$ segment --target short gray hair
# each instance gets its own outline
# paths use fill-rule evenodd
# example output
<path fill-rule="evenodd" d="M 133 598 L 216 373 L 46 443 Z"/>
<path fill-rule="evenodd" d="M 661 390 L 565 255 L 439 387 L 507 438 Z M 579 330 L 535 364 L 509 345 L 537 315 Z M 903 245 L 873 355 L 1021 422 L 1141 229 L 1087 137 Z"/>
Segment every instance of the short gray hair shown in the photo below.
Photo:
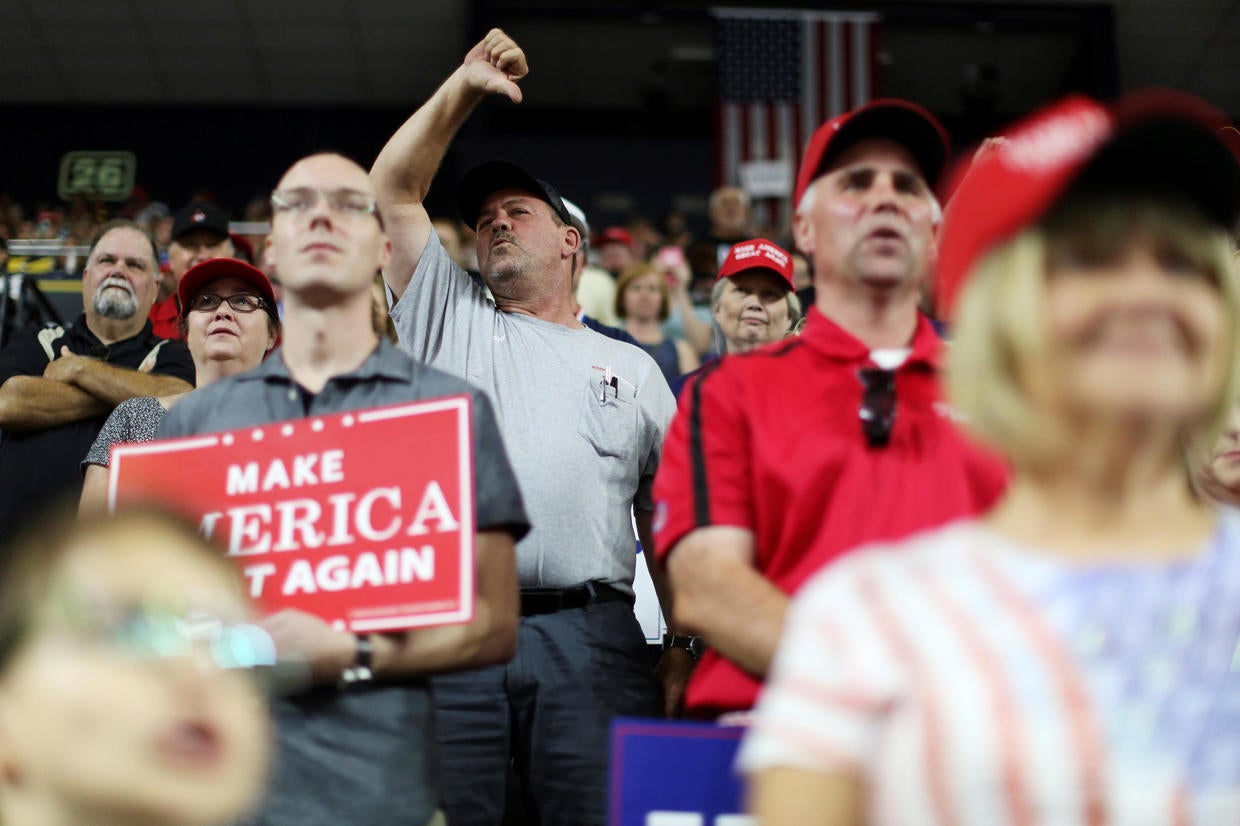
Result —
<path fill-rule="evenodd" d="M 812 208 L 816 199 L 816 187 L 823 177 L 821 176 L 809 184 L 796 206 L 795 214 L 807 214 Z M 937 226 L 943 221 L 943 209 L 933 190 L 928 190 L 931 204 L 931 217 L 932 225 Z"/>

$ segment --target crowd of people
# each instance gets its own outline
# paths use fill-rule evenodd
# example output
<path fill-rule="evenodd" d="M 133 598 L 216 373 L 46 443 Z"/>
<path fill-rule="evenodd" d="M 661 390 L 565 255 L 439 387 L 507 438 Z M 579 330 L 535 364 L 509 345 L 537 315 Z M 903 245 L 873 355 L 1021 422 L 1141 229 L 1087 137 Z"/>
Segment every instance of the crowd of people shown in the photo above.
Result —
<path fill-rule="evenodd" d="M 711 195 L 712 232 L 696 244 L 681 229 L 655 240 L 641 226 L 597 228 L 556 182 L 503 159 L 475 166 L 456 184 L 454 218 L 434 219 L 423 205 L 444 156 L 478 104 L 491 95 L 521 102 L 527 55 L 505 32 L 493 29 L 391 137 L 368 169 L 335 153 L 309 155 L 282 172 L 270 196 L 269 232 L 260 242 L 231 235 L 225 213 L 200 200 L 149 219 L 166 223 L 166 273 L 155 228 L 136 214 L 103 222 L 86 243 L 82 315 L 67 327 L 23 330 L 0 353 L 0 823 L 145 822 L 163 824 L 601 824 L 607 821 L 609 727 L 616 717 L 681 717 L 746 728 L 738 762 L 759 824 L 1218 824 L 1240 819 L 1240 521 L 1240 289 L 1240 137 L 1208 104 L 1172 91 L 1136 93 L 1110 106 L 1077 96 L 1046 107 L 958 161 L 936 117 L 910 101 L 876 99 L 821 125 L 800 160 L 787 239 L 754 232 L 744 192 L 728 186 Z M 471 399 L 476 607 L 466 623 L 356 634 L 299 609 L 253 616 L 219 550 L 166 513 L 137 509 L 108 514 L 107 468 L 113 445 L 209 433 L 456 394 Z M 656 664 L 634 615 L 635 537 L 669 627 Z M 416 461 L 416 446 L 386 445 L 380 461 Z M 55 506 L 70 496 L 77 521 Z"/>

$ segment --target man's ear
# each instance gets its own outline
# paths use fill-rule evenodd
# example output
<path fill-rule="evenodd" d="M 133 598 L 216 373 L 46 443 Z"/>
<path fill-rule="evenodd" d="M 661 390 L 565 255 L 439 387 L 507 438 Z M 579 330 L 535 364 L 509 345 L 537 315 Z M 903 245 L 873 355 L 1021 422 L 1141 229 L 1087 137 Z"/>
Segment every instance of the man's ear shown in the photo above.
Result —
<path fill-rule="evenodd" d="M 809 215 L 804 212 L 796 212 L 793 217 L 792 226 L 793 238 L 797 250 L 812 260 L 815 244 L 815 236 L 813 223 Z"/>
<path fill-rule="evenodd" d="M 385 232 L 382 236 L 382 246 L 379 258 L 378 267 L 381 272 L 386 269 L 392 255 L 392 242 Z"/>
<path fill-rule="evenodd" d="M 570 257 L 576 254 L 580 247 L 582 239 L 578 230 L 570 224 L 565 225 L 564 246 L 562 257 Z"/>

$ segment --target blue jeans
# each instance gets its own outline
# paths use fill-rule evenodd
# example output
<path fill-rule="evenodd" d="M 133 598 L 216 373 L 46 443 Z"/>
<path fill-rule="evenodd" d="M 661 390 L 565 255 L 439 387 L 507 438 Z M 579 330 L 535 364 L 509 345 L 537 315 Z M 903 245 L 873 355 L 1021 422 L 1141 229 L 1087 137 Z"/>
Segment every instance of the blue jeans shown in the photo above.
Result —
<path fill-rule="evenodd" d="M 513 763 L 525 802 L 525 820 L 532 826 L 604 826 L 606 820 L 610 723 L 615 716 L 656 716 L 658 712 L 656 683 L 643 634 L 630 605 L 623 602 L 606 602 L 521 619 L 515 659 L 505 665 L 437 677 L 433 681 L 437 747 L 444 810 L 451 826 L 499 826 L 503 817 L 509 762 Z"/>

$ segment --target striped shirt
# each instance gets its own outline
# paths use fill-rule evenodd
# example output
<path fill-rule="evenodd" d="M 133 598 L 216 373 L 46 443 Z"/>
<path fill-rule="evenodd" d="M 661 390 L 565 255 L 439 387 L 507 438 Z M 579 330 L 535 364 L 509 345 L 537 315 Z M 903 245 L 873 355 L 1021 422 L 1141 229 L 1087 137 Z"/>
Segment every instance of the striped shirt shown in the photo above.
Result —
<path fill-rule="evenodd" d="M 1240 824 L 1240 513 L 1222 514 L 1208 546 L 1176 562 L 1075 562 L 1015 545 L 976 522 L 959 522 L 900 543 L 850 556 L 814 577 L 795 600 L 773 670 L 738 762 L 746 773 L 777 765 L 859 775 L 867 785 L 867 822 L 876 826 L 1055 826 Z"/>

